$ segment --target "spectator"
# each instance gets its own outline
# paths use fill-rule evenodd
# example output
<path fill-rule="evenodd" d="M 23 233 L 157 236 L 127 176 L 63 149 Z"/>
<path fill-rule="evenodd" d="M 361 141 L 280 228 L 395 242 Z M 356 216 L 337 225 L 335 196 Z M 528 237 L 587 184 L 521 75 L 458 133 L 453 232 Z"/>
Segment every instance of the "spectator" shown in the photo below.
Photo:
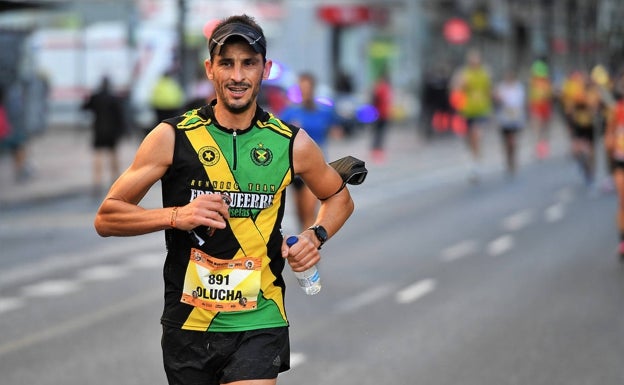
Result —
<path fill-rule="evenodd" d="M 93 114 L 92 133 L 92 146 L 94 151 L 93 166 L 93 192 L 97 197 L 103 190 L 103 171 L 105 158 L 108 158 L 111 176 L 113 180 L 118 177 L 120 173 L 120 166 L 117 151 L 118 142 L 125 130 L 126 121 L 124 111 L 124 107 L 121 101 L 121 98 L 113 93 L 111 83 L 109 78 L 105 76 L 101 80 L 100 84 L 96 91 L 85 100 L 81 107 L 84 110 L 89 111 Z"/>
<path fill-rule="evenodd" d="M 26 112 L 26 85 L 24 79 L 17 79 L 9 85 L 4 96 L 4 104 L 9 124 L 11 128 L 10 134 L 3 141 L 5 147 L 10 151 L 13 162 L 14 176 L 16 182 L 21 183 L 30 179 L 33 174 L 33 170 L 28 161 L 28 155 L 27 146 L 30 136 L 26 124 L 26 118 L 28 115 Z"/>
<path fill-rule="evenodd" d="M 450 104 L 449 83 L 449 72 L 445 63 L 437 63 L 428 72 L 424 78 L 421 93 L 422 118 L 421 123 L 425 138 L 430 139 L 434 133 L 447 132 L 452 130 L 452 126 L 453 110 Z"/>

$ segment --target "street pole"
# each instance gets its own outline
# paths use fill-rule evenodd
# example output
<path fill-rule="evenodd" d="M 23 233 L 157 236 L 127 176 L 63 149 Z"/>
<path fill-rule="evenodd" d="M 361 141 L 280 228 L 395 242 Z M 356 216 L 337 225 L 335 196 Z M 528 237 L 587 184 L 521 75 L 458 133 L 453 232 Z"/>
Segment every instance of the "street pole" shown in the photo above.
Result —
<path fill-rule="evenodd" d="M 178 78 L 183 88 L 186 89 L 186 49 L 185 34 L 186 16 L 187 10 L 186 6 L 187 4 L 186 0 L 178 0 L 178 14 L 177 29 L 178 45 L 177 49 L 178 55 Z"/>

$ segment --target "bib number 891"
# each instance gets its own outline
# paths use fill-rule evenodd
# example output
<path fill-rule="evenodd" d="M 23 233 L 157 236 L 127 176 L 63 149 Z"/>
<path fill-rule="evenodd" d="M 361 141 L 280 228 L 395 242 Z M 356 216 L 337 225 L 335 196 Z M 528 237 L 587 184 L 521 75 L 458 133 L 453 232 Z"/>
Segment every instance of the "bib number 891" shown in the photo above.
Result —
<path fill-rule="evenodd" d="M 229 285 L 229 275 L 216 274 L 212 274 L 208 276 L 208 283 L 211 285 L 221 285 L 226 284 L 224 285 Z"/>

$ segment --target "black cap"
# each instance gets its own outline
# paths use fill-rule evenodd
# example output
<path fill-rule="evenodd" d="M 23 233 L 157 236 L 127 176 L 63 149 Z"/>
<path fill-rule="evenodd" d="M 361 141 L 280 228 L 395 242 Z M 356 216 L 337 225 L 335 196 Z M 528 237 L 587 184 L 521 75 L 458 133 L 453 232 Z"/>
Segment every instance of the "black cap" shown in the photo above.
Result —
<path fill-rule="evenodd" d="M 229 23 L 214 31 L 209 42 L 209 49 L 211 56 L 218 55 L 221 48 L 228 38 L 235 36 L 243 37 L 251 46 L 255 52 L 260 53 L 264 58 L 266 55 L 266 38 L 258 30 L 246 24 L 240 23 Z"/>

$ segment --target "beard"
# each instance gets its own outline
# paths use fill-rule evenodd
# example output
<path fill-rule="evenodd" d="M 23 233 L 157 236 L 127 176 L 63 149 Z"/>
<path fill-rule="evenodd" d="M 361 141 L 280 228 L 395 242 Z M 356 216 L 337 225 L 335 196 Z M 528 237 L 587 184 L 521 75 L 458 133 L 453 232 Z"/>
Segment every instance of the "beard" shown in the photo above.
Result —
<path fill-rule="evenodd" d="M 220 98 L 223 102 L 223 105 L 227 111 L 233 114 L 241 114 L 247 112 L 250 108 L 255 108 L 255 104 L 258 93 L 259 93 L 262 81 L 259 81 L 255 88 L 248 83 L 238 83 L 228 84 L 227 89 L 228 86 L 237 87 L 247 87 L 252 90 L 252 92 L 248 99 L 244 102 L 243 99 L 236 99 L 232 100 L 226 97 L 227 91 L 220 91 Z"/>

